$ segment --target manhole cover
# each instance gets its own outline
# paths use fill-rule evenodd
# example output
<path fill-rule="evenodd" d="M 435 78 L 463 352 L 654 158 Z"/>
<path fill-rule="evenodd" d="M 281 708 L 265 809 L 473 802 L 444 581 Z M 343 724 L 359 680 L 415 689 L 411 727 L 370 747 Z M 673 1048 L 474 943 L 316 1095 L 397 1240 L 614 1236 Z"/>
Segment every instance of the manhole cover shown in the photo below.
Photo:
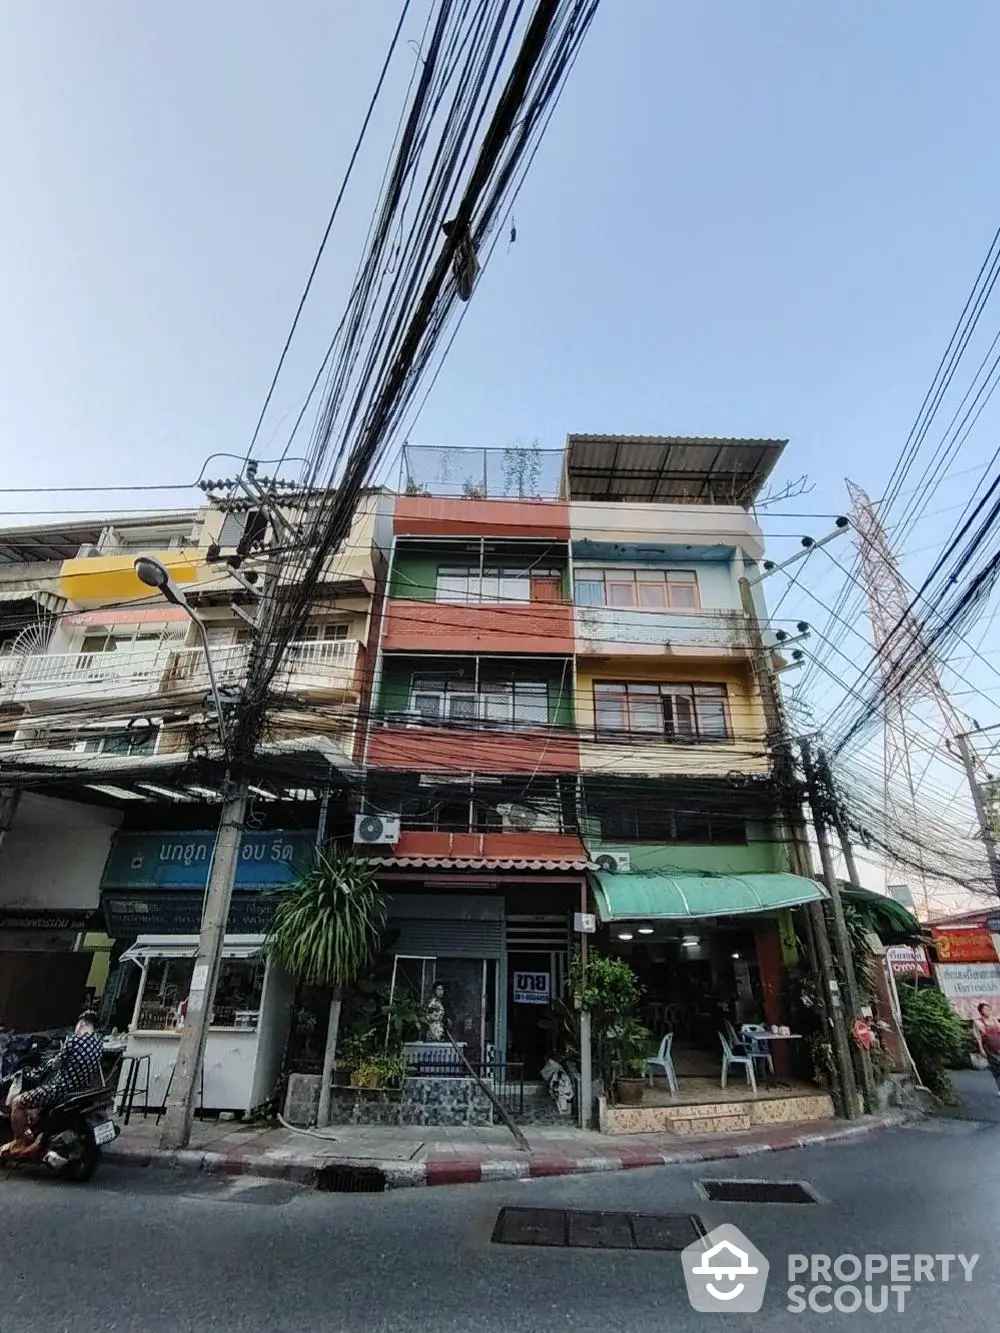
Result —
<path fill-rule="evenodd" d="M 316 1189 L 325 1192 L 361 1193 L 383 1192 L 386 1186 L 385 1173 L 381 1170 L 374 1167 L 337 1164 L 318 1168 L 316 1175 Z"/>
<path fill-rule="evenodd" d="M 505 1207 L 499 1212 L 492 1236 L 493 1243 L 558 1247 L 654 1250 L 681 1250 L 706 1232 L 697 1216 L 686 1214 L 654 1215 L 520 1207 Z"/>
<path fill-rule="evenodd" d="M 742 1203 L 772 1203 L 813 1204 L 818 1202 L 816 1195 L 806 1183 L 794 1181 L 729 1180 L 709 1180 L 698 1182 L 698 1189 L 706 1199 L 713 1202 Z"/>

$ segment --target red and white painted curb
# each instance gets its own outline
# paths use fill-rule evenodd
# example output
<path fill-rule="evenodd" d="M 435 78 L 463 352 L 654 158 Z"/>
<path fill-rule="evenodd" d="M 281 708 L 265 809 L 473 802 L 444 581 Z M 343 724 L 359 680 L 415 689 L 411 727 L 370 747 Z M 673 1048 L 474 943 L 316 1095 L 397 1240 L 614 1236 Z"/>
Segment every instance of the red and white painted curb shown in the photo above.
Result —
<path fill-rule="evenodd" d="M 492 1182 L 608 1172 L 748 1157 L 766 1153 L 848 1141 L 882 1129 L 896 1128 L 920 1117 L 919 1113 L 899 1113 L 868 1117 L 863 1121 L 805 1134 L 800 1126 L 766 1141 L 701 1143 L 664 1152 L 647 1144 L 615 1145 L 615 1149 L 586 1156 L 548 1153 L 543 1149 L 520 1155 L 466 1158 L 445 1154 L 431 1155 L 427 1160 L 416 1162 L 319 1156 L 302 1157 L 280 1152 L 264 1152 L 256 1155 L 192 1150 L 169 1151 L 134 1149 L 118 1144 L 106 1153 L 106 1159 L 119 1165 L 168 1167 L 179 1170 L 266 1177 L 315 1186 L 318 1172 L 331 1167 L 375 1169 L 383 1173 L 386 1189 Z"/>

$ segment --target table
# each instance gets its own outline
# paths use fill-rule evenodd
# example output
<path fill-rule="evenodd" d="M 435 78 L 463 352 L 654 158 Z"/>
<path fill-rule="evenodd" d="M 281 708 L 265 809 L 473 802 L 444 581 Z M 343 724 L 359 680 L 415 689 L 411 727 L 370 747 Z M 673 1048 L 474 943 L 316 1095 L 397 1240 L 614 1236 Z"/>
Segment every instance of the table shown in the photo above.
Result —
<path fill-rule="evenodd" d="M 770 1042 L 781 1041 L 802 1040 L 802 1034 L 790 1033 L 779 1033 L 756 1029 L 747 1029 L 744 1025 L 740 1030 L 741 1036 L 749 1042 Z M 768 1086 L 773 1088 L 782 1087 L 791 1087 L 790 1084 L 780 1082 L 771 1068 L 768 1077 Z"/>

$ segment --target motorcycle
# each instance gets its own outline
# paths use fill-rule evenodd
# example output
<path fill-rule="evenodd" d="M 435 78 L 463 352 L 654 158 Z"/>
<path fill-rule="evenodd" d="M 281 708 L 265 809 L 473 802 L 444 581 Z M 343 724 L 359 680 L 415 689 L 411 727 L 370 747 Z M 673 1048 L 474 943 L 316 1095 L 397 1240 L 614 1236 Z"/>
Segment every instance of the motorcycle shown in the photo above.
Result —
<path fill-rule="evenodd" d="M 120 1130 L 111 1113 L 114 1101 L 114 1087 L 104 1086 L 68 1095 L 52 1106 L 41 1111 L 38 1121 L 33 1127 L 35 1136 L 30 1150 L 12 1157 L 0 1159 L 0 1167 L 28 1164 L 42 1165 L 54 1174 L 82 1182 L 90 1179 L 100 1162 L 102 1148 L 118 1137 Z M 0 1146 L 12 1140 L 8 1102 L 17 1083 L 18 1090 L 27 1091 L 44 1079 L 45 1070 L 38 1042 L 22 1040 L 12 1052 L 9 1042 L 0 1076 Z"/>

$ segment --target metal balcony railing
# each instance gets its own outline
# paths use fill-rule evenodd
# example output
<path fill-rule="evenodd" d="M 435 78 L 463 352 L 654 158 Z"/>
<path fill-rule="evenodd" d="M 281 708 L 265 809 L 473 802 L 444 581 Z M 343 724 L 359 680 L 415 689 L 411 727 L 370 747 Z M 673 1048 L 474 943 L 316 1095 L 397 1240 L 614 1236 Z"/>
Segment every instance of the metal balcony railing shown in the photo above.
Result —
<path fill-rule="evenodd" d="M 0 703 L 27 703 L 67 697 L 76 699 L 93 698 L 151 699 L 178 690 L 209 691 L 210 681 L 203 648 L 179 648 L 166 642 L 138 650 L 30 655 L 0 658 Z M 353 683 L 359 645 L 357 639 L 297 641 L 289 645 L 279 676 L 279 684 L 300 689 L 350 689 Z M 212 662 L 219 685 L 240 686 L 245 679 L 251 645 L 237 644 L 212 648 Z"/>

